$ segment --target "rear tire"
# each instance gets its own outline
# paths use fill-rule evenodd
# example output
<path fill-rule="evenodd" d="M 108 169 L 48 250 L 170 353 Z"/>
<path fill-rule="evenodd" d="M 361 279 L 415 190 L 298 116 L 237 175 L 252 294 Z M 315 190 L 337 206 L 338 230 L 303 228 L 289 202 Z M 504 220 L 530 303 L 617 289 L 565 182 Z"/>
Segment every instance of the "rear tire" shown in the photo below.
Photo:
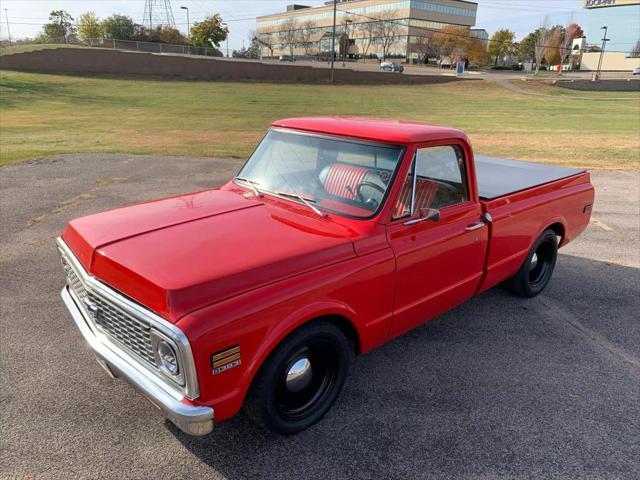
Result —
<path fill-rule="evenodd" d="M 352 349 L 350 344 L 339 329 L 327 322 L 315 322 L 304 326 L 295 331 L 281 343 L 267 359 L 256 376 L 247 397 L 245 409 L 250 418 L 262 427 L 277 433 L 287 435 L 299 432 L 318 422 L 324 416 L 334 403 L 343 387 L 348 371 Z"/>
<path fill-rule="evenodd" d="M 549 282 L 553 273 L 557 259 L 558 243 L 557 236 L 555 232 L 551 230 L 545 230 L 534 244 L 518 272 L 510 279 L 505 282 L 505 286 L 513 293 L 519 296 L 530 298 L 534 297 L 543 291 Z"/>

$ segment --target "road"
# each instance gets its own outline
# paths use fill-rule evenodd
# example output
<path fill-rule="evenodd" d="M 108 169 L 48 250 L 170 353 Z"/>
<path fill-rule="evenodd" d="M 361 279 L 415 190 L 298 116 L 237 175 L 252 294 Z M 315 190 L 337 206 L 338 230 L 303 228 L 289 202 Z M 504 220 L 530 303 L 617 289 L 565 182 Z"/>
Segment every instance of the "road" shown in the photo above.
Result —
<path fill-rule="evenodd" d="M 133 202 L 219 184 L 235 172 L 238 162 L 210 159 L 95 154 L 62 156 L 0 168 L 1 215 L 0 248 L 1 361 L 0 398 L 0 479 L 140 478 L 267 479 L 414 479 L 545 478 L 638 479 L 640 470 L 640 330 L 637 315 L 640 305 L 640 173 L 594 171 L 597 198 L 592 226 L 577 240 L 562 250 L 553 280 L 543 295 L 531 300 L 518 299 L 497 288 L 357 360 L 339 400 L 321 423 L 294 437 L 280 437 L 260 431 L 242 415 L 226 422 L 204 438 L 189 438 L 162 420 L 149 403 L 125 384 L 107 377 L 89 353 L 58 296 L 64 280 L 53 240 L 70 218 Z"/>
<path fill-rule="evenodd" d="M 568 80 L 573 79 L 590 80 L 594 73 L 590 71 L 577 71 L 563 72 L 561 76 L 543 71 L 538 77 L 533 77 L 531 72 L 507 70 L 467 70 L 463 76 L 467 78 L 480 78 L 490 80 L 512 80 L 524 78 L 544 80 L 554 80 L 559 79 Z M 314 67 L 312 68 L 330 69 L 330 61 L 317 61 L 300 59 L 293 63 L 283 62 L 276 59 L 265 59 L 261 60 L 220 57 L 197 57 L 214 59 L 218 61 L 237 62 L 245 62 Z M 455 69 L 439 67 L 431 64 L 427 66 L 420 64 L 416 65 L 404 63 L 404 59 L 390 59 L 389 61 L 396 63 L 403 63 L 405 75 L 427 75 L 456 76 Z M 360 71 L 379 71 L 379 62 L 374 60 L 350 62 L 334 61 L 334 69 L 350 69 Z M 601 80 L 624 80 L 638 78 L 630 71 L 602 71 Z M 169 53 L 158 54 L 153 52 L 154 55 L 178 56 L 184 56 L 183 54 Z M 392 72 L 385 72 L 392 75 Z"/>
<path fill-rule="evenodd" d="M 519 71 L 503 70 L 469 70 L 465 72 L 464 77 L 471 78 L 481 78 L 491 80 L 496 80 L 505 79 L 512 80 L 527 77 L 532 78 L 530 73 Z M 447 68 L 442 69 L 435 66 L 413 65 L 403 63 L 402 60 L 391 60 L 393 62 L 400 62 L 405 66 L 404 75 L 433 75 L 456 76 L 455 70 Z M 342 68 L 365 71 L 379 71 L 379 63 L 374 61 L 362 62 L 344 62 L 338 61 L 334 63 L 334 67 L 340 69 Z M 542 80 L 569 79 L 591 79 L 594 72 L 586 71 L 574 71 L 570 72 L 563 72 L 561 76 L 553 74 L 547 75 L 545 71 L 538 77 Z M 625 79 L 638 78 L 630 72 L 601 72 L 601 79 Z M 292 65 L 307 66 L 318 68 L 329 68 L 329 62 L 323 61 L 323 62 L 299 60 Z M 263 63 L 274 63 L 281 64 L 283 63 L 276 60 L 264 60 Z M 237 59 L 229 59 L 225 58 L 222 60 L 231 61 L 241 61 Z M 284 63 L 288 66 L 292 63 Z"/>

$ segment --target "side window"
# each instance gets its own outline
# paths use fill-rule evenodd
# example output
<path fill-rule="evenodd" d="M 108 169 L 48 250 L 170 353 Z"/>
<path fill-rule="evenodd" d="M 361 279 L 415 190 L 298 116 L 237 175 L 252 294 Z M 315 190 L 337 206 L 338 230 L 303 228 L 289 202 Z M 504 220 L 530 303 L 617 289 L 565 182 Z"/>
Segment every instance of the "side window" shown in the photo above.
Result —
<path fill-rule="evenodd" d="M 412 191 L 415 163 L 415 155 L 409 171 L 403 182 L 402 188 L 394 209 L 393 218 L 394 219 L 405 217 L 411 215 Z"/>
<path fill-rule="evenodd" d="M 418 149 L 411 170 L 404 182 L 402 190 L 394 211 L 394 219 L 417 213 L 421 209 L 432 208 L 437 209 L 465 202 L 469 199 L 464 154 L 458 146 L 443 146 Z M 415 191 L 412 189 L 415 179 Z"/>

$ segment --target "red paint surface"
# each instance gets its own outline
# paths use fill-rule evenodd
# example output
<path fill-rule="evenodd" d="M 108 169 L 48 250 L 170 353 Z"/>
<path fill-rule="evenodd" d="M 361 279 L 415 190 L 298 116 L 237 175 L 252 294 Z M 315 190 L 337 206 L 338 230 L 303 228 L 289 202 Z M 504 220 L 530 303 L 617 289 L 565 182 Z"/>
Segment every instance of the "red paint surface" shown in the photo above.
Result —
<path fill-rule="evenodd" d="M 367 351 L 457 305 L 516 273 L 533 242 L 545 228 L 554 225 L 563 232 L 562 246 L 576 237 L 588 224 L 591 211 L 583 212 L 584 207 L 593 203 L 594 193 L 587 172 L 486 202 L 478 200 L 472 150 L 464 133 L 453 129 L 409 123 L 375 120 L 318 118 L 300 118 L 273 122 L 278 127 L 406 145 L 405 155 L 387 200 L 375 219 L 357 220 L 331 215 L 321 218 L 302 205 L 266 195 L 256 200 L 249 191 L 230 182 L 224 187 L 122 208 L 71 221 L 62 237 L 91 274 L 171 321 L 177 323 L 191 341 L 202 395 L 194 403 L 213 406 L 218 422 L 238 412 L 253 377 L 266 357 L 288 333 L 307 321 L 326 316 L 355 330 L 359 353 Z M 416 147 L 456 144 L 465 152 L 470 201 L 441 209 L 441 221 L 403 225 L 407 218 L 392 221 L 395 202 L 403 193 L 403 185 Z M 210 354 L 236 344 L 241 345 L 242 365 L 215 376 L 211 375 Z M 493 224 L 471 232 L 464 228 L 479 221 L 484 211 L 493 215 Z"/>

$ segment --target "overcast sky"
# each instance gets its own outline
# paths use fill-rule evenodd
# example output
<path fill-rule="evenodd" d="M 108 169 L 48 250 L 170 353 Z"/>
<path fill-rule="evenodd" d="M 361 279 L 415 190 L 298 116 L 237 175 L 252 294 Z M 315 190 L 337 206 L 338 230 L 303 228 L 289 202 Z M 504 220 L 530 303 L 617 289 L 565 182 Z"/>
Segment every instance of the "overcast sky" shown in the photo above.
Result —
<path fill-rule="evenodd" d="M 17 38 L 36 35 L 47 21 L 49 11 L 61 9 L 66 10 L 75 17 L 86 11 L 93 11 L 102 19 L 114 13 L 129 15 L 136 21 L 142 23 L 145 0 L 2 0 L 0 4 L 2 19 L 0 26 L 0 35 L 3 39 L 7 38 L 7 30 L 5 12 L 8 16 L 11 36 Z M 505 27 L 515 31 L 519 38 L 541 25 L 547 15 L 551 24 L 566 24 L 571 19 L 581 24 L 586 23 L 587 10 L 582 9 L 582 0 L 477 0 L 478 5 L 477 27 L 486 29 L 491 34 L 497 29 Z M 231 50 L 240 48 L 247 39 L 250 31 L 255 28 L 255 17 L 286 10 L 286 4 L 295 3 L 316 6 L 324 4 L 323 0 L 170 0 L 178 29 L 186 32 L 187 28 L 186 12 L 179 7 L 184 6 L 189 8 L 191 23 L 202 19 L 214 12 L 219 12 L 230 27 L 229 46 Z"/>

